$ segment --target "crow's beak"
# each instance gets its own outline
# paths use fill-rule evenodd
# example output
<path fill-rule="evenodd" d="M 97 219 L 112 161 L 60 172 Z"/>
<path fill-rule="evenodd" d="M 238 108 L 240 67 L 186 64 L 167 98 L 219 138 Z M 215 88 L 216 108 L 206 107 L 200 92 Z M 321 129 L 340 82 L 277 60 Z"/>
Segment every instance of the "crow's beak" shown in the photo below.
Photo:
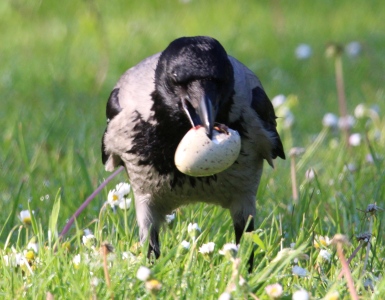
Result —
<path fill-rule="evenodd" d="M 214 118 L 215 120 L 212 102 L 211 98 L 207 95 L 204 95 L 201 100 L 198 107 L 197 111 L 202 124 L 205 127 L 207 136 L 208 136 L 211 140 L 213 131 L 214 123 Z"/>
<path fill-rule="evenodd" d="M 214 124 L 217 112 L 216 109 L 217 105 L 215 104 L 217 100 L 217 95 L 214 88 L 209 84 L 204 85 L 200 84 L 198 88 L 183 99 L 182 102 L 183 108 L 185 112 L 191 123 L 192 127 L 200 126 L 204 126 L 207 136 L 211 139 L 212 137 Z"/>

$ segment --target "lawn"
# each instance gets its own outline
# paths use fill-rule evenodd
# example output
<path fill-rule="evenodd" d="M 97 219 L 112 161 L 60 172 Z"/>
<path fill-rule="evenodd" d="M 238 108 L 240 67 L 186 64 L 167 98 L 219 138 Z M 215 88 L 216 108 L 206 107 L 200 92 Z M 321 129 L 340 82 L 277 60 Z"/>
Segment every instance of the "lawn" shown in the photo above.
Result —
<path fill-rule="evenodd" d="M 385 21 L 385 7 L 381 1 L 316 0 L 270 1 L 200 1 L 196 0 L 106 1 L 97 0 L 75 1 L 2 0 L 0 4 L 0 142 L 0 206 L 0 299 L 216 299 L 230 295 L 235 299 L 274 299 L 273 291 L 278 299 L 307 299 L 303 294 L 314 299 L 351 299 L 354 290 L 361 299 L 385 299 L 384 203 L 385 193 L 384 151 L 385 139 Z M 104 171 L 101 159 L 101 138 L 106 125 L 105 107 L 110 91 L 123 72 L 144 58 L 162 50 L 176 37 L 208 34 L 219 40 L 230 55 L 236 57 L 259 76 L 267 93 L 274 102 L 287 159 L 275 161 L 275 169 L 266 166 L 256 199 L 258 210 L 255 233 L 245 235 L 238 252 L 219 253 L 225 244 L 235 242 L 229 213 L 221 208 L 202 204 L 181 208 L 161 232 L 161 258 L 152 265 L 145 259 L 145 246 L 138 245 L 138 232 L 133 201 L 129 209 L 112 208 L 106 203 L 109 191 L 128 178 L 122 173 L 109 183 L 80 216 L 65 238 L 59 241 L 58 235 L 70 217 L 82 203 L 110 173 Z M 336 79 L 336 67 L 341 61 L 347 109 L 352 121 L 347 134 L 334 123 L 340 115 Z M 246 260 L 253 246 L 255 250 L 254 273 L 247 274 Z M 200 229 L 194 237 L 188 231 L 188 223 L 197 223 Z M 350 260 L 341 278 L 343 257 Z M 330 49 L 337 46 L 344 51 L 330 55 Z M 304 153 L 295 153 L 292 148 L 304 148 Z M 112 253 L 103 252 L 110 246 L 114 247 Z M 330 112 L 330 122 L 324 118 Z"/>

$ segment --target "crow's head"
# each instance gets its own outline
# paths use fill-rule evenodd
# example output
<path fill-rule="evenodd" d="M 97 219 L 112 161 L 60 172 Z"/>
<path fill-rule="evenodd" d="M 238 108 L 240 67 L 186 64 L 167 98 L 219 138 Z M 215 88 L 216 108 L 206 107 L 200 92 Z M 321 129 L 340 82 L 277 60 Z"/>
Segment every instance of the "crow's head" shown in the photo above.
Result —
<path fill-rule="evenodd" d="M 198 36 L 200 37 L 183 37 L 175 40 L 161 53 L 155 73 L 155 82 L 156 90 L 163 100 L 165 105 L 169 106 L 172 111 L 184 112 L 193 127 L 203 125 L 206 129 L 207 135 L 211 138 L 214 124 L 217 115 L 226 102 L 230 100 L 234 89 L 234 82 L 233 69 L 226 52 L 220 43 L 215 39 L 208 37 Z"/>

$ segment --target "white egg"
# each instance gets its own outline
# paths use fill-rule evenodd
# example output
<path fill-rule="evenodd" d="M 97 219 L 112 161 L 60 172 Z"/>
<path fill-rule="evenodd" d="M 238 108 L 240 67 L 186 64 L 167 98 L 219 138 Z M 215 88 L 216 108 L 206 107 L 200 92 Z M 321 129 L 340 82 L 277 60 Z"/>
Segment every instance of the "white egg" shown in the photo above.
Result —
<path fill-rule="evenodd" d="M 231 129 L 227 129 L 228 133 L 220 132 L 214 129 L 212 140 L 209 139 L 207 135 L 204 127 L 197 127 L 188 131 L 179 144 L 175 153 L 174 162 L 179 171 L 185 174 L 196 177 L 209 176 L 223 171 L 229 167 L 235 162 L 239 155 L 241 147 L 241 140 L 238 132 Z"/>

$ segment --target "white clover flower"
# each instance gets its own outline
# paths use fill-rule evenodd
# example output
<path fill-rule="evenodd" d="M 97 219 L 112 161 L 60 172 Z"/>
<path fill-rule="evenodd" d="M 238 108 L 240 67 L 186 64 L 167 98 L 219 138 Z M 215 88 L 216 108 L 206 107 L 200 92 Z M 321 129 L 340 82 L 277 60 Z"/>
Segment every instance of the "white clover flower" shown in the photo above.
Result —
<path fill-rule="evenodd" d="M 120 209 L 125 210 L 129 209 L 131 205 L 132 199 L 130 198 L 122 198 L 119 202 L 118 204 Z"/>
<path fill-rule="evenodd" d="M 360 43 L 356 41 L 352 41 L 354 42 L 351 42 L 345 46 L 345 50 L 348 55 L 348 56 L 352 57 L 356 57 L 357 56 L 361 53 L 362 49 L 362 47 Z"/>
<path fill-rule="evenodd" d="M 206 244 L 204 244 L 199 248 L 199 252 L 204 255 L 210 254 L 213 253 L 215 247 L 215 243 L 214 242 L 210 242 Z"/>
<path fill-rule="evenodd" d="M 293 293 L 292 298 L 292 300 L 308 300 L 310 299 L 310 295 L 309 294 L 306 290 L 302 289 L 300 290 L 299 290 Z"/>
<path fill-rule="evenodd" d="M 308 274 L 307 270 L 296 265 L 292 269 L 292 274 L 295 275 L 299 276 L 300 277 L 306 277 Z"/>
<path fill-rule="evenodd" d="M 107 203 L 112 207 L 118 206 L 122 198 L 122 195 L 114 189 L 112 190 L 110 190 L 108 194 Z"/>
<path fill-rule="evenodd" d="M 301 60 L 308 59 L 312 54 L 312 50 L 310 46 L 311 45 L 305 44 L 299 44 L 295 50 L 295 54 L 297 58 L 297 59 Z"/>
<path fill-rule="evenodd" d="M 338 122 L 339 122 L 338 118 L 335 114 L 331 113 L 328 113 L 324 115 L 322 122 L 323 126 L 329 128 L 336 128 L 338 126 Z"/>
<path fill-rule="evenodd" d="M 327 250 L 323 249 L 321 249 L 318 256 L 321 260 L 325 260 L 329 262 L 330 262 L 331 257 L 331 253 Z"/>
<path fill-rule="evenodd" d="M 118 193 L 122 196 L 121 197 L 128 195 L 130 192 L 131 188 L 130 184 L 121 182 L 122 183 L 117 184 L 115 189 L 117 193 Z"/>
<path fill-rule="evenodd" d="M 188 241 L 184 240 L 181 242 L 181 246 L 185 249 L 188 250 L 190 247 L 190 243 Z"/>
<path fill-rule="evenodd" d="M 174 222 L 175 216 L 176 218 L 175 214 L 176 213 L 171 213 L 173 214 L 166 215 L 166 221 L 169 225 L 173 220 Z"/>
<path fill-rule="evenodd" d="M 340 129 L 350 129 L 354 126 L 355 122 L 355 118 L 353 116 L 349 115 L 345 117 L 340 117 L 338 121 L 338 125 Z"/>
<path fill-rule="evenodd" d="M 140 266 L 138 270 L 136 276 L 139 280 L 144 281 L 146 281 L 150 278 L 151 272 L 152 271 L 148 268 L 144 266 Z"/>
<path fill-rule="evenodd" d="M 274 283 L 276 284 L 272 284 L 265 287 L 265 290 L 267 294 L 270 298 L 277 299 L 281 297 L 283 293 L 283 289 L 281 285 L 278 283 Z"/>
<path fill-rule="evenodd" d="M 25 225 L 31 225 L 32 219 L 31 220 L 31 215 L 29 210 L 22 210 L 19 215 L 19 218 L 21 222 Z M 31 212 L 34 214 L 34 211 Z"/>
<path fill-rule="evenodd" d="M 361 138 L 362 140 L 361 134 L 357 133 L 354 133 L 349 136 L 349 143 L 350 145 L 355 147 L 360 145 L 361 143 Z"/>
<path fill-rule="evenodd" d="M 231 300 L 232 298 L 231 294 L 228 292 L 224 292 L 219 296 L 218 300 Z"/>
<path fill-rule="evenodd" d="M 286 96 L 282 95 L 284 94 L 280 94 L 276 96 L 271 100 L 271 101 L 273 105 L 274 108 L 276 109 L 282 105 L 286 102 Z"/>

